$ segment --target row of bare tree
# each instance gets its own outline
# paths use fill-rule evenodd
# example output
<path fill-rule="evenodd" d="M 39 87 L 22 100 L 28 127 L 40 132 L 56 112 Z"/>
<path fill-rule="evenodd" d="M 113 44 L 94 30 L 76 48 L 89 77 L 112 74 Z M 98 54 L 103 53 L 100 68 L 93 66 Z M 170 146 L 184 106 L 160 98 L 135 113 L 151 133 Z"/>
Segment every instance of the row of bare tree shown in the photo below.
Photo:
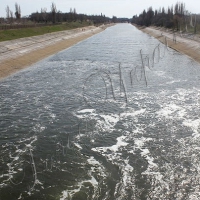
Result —
<path fill-rule="evenodd" d="M 193 30 L 196 34 L 199 21 L 200 23 L 199 18 L 200 16 L 196 15 L 193 15 L 186 10 L 185 5 L 184 3 L 177 2 L 174 6 L 168 7 L 168 9 L 163 8 L 158 10 L 153 11 L 152 7 L 151 7 L 146 11 L 145 9 L 138 17 L 137 15 L 133 16 L 132 20 L 132 24 L 133 23 L 143 26 L 149 26 L 151 25 L 164 27 L 168 28 L 172 28 L 174 30 L 181 31 L 185 31 L 187 32 L 189 28 Z"/>
<path fill-rule="evenodd" d="M 6 18 L 8 21 L 8 22 L 12 23 L 14 20 L 14 15 L 12 9 L 11 11 L 8 5 L 5 9 L 6 11 Z M 21 11 L 20 4 L 19 6 L 16 2 L 15 5 L 15 16 L 18 21 L 21 17 Z"/>
<path fill-rule="evenodd" d="M 59 9 L 58 11 L 55 3 L 52 3 L 50 7 L 50 11 L 48 12 L 47 13 L 47 8 L 41 8 L 40 12 L 37 11 L 37 12 L 30 14 L 31 15 L 27 18 L 25 19 L 32 21 L 36 23 L 45 23 L 43 24 L 51 23 L 56 24 L 54 23 L 64 22 L 81 21 L 81 22 L 84 21 L 88 20 L 93 22 L 94 24 L 105 23 L 110 21 L 110 18 L 109 18 L 104 15 L 94 15 L 90 16 L 83 14 L 77 14 L 75 7 L 74 9 L 70 8 L 70 11 L 66 13 L 62 13 Z M 16 2 L 15 7 L 15 14 L 14 16 L 13 11 L 10 10 L 9 6 L 6 7 L 6 20 L 8 24 L 12 24 L 14 22 L 22 22 L 21 12 L 21 8 L 20 7 Z"/>
<path fill-rule="evenodd" d="M 85 14 L 79 14 L 77 13 L 75 7 L 74 9 L 70 8 L 70 11 L 65 13 L 60 12 L 62 11 L 57 10 L 56 5 L 53 3 L 52 3 L 50 12 L 47 12 L 47 9 L 42 7 L 41 12 L 32 13 L 29 18 L 32 21 L 39 23 L 43 23 L 52 22 L 52 23 L 63 22 L 82 21 L 81 22 L 88 20 L 91 21 L 95 24 L 106 23 L 110 21 L 111 19 L 102 14 L 100 15 L 94 15 L 90 16 Z"/>
<path fill-rule="evenodd" d="M 43 23 L 47 23 L 49 21 L 53 22 L 51 23 L 62 22 L 64 17 L 63 18 L 63 13 L 61 11 L 57 10 L 56 5 L 55 3 L 52 3 L 51 7 L 51 11 L 49 12 L 47 12 L 47 8 L 41 8 L 41 12 L 32 13 L 30 16 L 30 20 L 33 21 Z M 70 8 L 70 12 L 68 17 L 70 20 L 71 21 L 76 21 L 76 15 L 77 15 L 75 7 L 74 9 Z"/>
<path fill-rule="evenodd" d="M 19 22 L 21 18 L 21 10 L 20 5 L 17 4 L 19 3 L 15 3 L 15 18 L 13 12 L 8 5 L 7 5 L 6 9 L 5 7 L 6 15 L 7 22 L 12 24 L 15 21 L 13 20 L 17 20 Z M 53 21 L 51 22 L 55 23 L 56 16 L 57 10 L 55 3 L 52 3 L 51 8 L 52 19 Z M 41 8 L 41 14 L 44 20 L 46 20 L 47 13 L 47 9 L 45 8 Z"/>

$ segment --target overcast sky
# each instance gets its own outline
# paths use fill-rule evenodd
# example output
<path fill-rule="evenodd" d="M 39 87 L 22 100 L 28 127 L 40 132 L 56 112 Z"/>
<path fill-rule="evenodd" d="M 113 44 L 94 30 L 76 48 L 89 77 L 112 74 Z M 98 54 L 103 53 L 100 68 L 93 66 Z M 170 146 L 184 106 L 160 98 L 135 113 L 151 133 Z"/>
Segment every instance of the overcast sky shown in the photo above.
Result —
<path fill-rule="evenodd" d="M 120 17 L 125 17 L 132 18 L 133 15 L 140 14 L 143 10 L 148 8 L 152 6 L 154 10 L 163 7 L 167 8 L 169 6 L 176 4 L 177 0 L 119 0 L 0 0 L 0 17 L 6 17 L 5 7 L 8 5 L 13 12 L 15 12 L 15 1 L 19 4 L 21 8 L 21 13 L 23 17 L 37 11 L 40 12 L 41 8 L 47 8 L 47 11 L 50 11 L 50 7 L 53 1 L 56 5 L 57 9 L 63 12 L 69 12 L 70 8 L 76 8 L 77 13 L 81 13 L 91 15 L 93 14 L 98 15 L 102 13 L 109 17 L 115 16 Z M 184 2 L 188 11 L 194 13 L 200 13 L 200 0 L 186 0 L 178 2 Z"/>

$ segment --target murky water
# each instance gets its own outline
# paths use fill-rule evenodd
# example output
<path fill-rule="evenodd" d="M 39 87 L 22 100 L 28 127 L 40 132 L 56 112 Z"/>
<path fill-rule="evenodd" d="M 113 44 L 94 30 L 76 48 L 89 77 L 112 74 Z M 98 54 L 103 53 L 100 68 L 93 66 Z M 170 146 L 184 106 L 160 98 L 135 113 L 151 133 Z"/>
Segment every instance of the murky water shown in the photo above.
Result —
<path fill-rule="evenodd" d="M 199 96 L 200 66 L 189 58 L 176 52 L 128 24 L 118 24 L 86 40 L 0 82 L 0 199 L 4 200 L 19 199 L 78 200 L 95 199 L 101 200 L 168 199 L 200 199 L 200 172 Z"/>

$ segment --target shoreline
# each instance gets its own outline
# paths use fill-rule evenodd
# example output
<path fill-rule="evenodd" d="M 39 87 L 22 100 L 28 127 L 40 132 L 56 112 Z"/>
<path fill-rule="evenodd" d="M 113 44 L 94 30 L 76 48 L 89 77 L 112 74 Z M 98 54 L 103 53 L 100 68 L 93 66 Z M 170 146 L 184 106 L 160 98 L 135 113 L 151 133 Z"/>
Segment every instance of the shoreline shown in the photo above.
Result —
<path fill-rule="evenodd" d="M 99 27 L 92 26 L 80 28 L 64 31 L 57 32 L 36 36 L 24 38 L 8 41 L 0 42 L 0 80 L 9 76 L 27 67 L 29 67 L 33 64 L 43 59 L 56 53 L 72 46 L 96 34 L 101 32 L 108 27 L 113 25 L 111 24 L 108 25 L 103 25 Z"/>
<path fill-rule="evenodd" d="M 33 64 L 43 59 L 56 53 L 72 46 L 104 30 L 108 27 L 113 25 L 112 23 L 107 25 L 103 25 L 99 27 L 91 26 L 69 30 L 45 34 L 43 35 L 24 38 L 8 41 L 0 42 L 0 80 L 9 76 L 25 68 L 29 67 Z M 192 59 L 199 63 L 200 63 L 200 37 L 197 37 L 196 40 L 190 39 L 176 35 L 175 38 L 176 41 L 174 41 L 174 33 L 166 29 L 155 27 L 141 27 L 136 25 L 132 25 L 138 29 L 147 34 L 159 40 L 161 43 L 166 44 L 166 40 L 169 47 L 183 54 L 188 56 Z"/>
<path fill-rule="evenodd" d="M 183 54 L 188 56 L 192 59 L 199 63 L 200 63 L 200 38 L 198 34 L 195 39 L 190 39 L 183 36 L 185 35 L 177 34 L 177 32 L 175 36 L 173 32 L 163 28 L 153 27 L 140 27 L 136 25 L 132 25 L 134 26 L 138 29 L 147 34 L 159 40 L 161 43 L 166 44 L 166 42 L 167 40 L 167 46 Z"/>

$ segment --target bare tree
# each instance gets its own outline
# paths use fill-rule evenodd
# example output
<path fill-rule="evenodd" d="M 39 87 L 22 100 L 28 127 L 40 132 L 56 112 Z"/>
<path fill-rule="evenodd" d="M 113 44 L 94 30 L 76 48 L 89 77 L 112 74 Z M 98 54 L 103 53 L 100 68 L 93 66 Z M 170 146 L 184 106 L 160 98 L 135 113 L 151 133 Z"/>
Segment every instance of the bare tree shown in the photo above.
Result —
<path fill-rule="evenodd" d="M 70 10 L 69 21 L 73 21 L 73 19 L 74 17 L 72 8 L 70 8 Z"/>
<path fill-rule="evenodd" d="M 6 17 L 8 21 L 10 18 L 10 9 L 8 5 L 7 6 L 5 9 L 6 11 Z"/>
<path fill-rule="evenodd" d="M 73 13 L 74 17 L 74 21 L 78 20 L 77 19 L 77 13 L 75 8 L 74 7 Z"/>
<path fill-rule="evenodd" d="M 47 8 L 41 8 L 41 14 L 43 19 L 47 24 Z"/>
<path fill-rule="evenodd" d="M 56 14 L 57 16 L 57 20 L 58 22 L 62 22 L 63 20 L 62 12 L 60 10 L 56 12 L 58 13 Z"/>
<path fill-rule="evenodd" d="M 52 22 L 55 23 L 56 21 L 56 17 L 57 9 L 55 3 L 52 2 L 51 8 L 52 18 Z"/>
<path fill-rule="evenodd" d="M 13 11 L 10 10 L 10 22 L 12 25 L 14 17 L 13 15 Z"/>
<path fill-rule="evenodd" d="M 15 15 L 17 20 L 18 18 L 18 21 L 21 17 L 21 11 L 20 4 L 19 6 L 16 2 L 15 4 Z"/>
<path fill-rule="evenodd" d="M 197 24 L 196 15 L 195 13 L 195 17 L 194 30 L 194 34 L 196 34 L 197 30 Z"/>
<path fill-rule="evenodd" d="M 6 17 L 9 23 L 13 23 L 14 16 L 13 15 L 13 11 L 10 10 L 9 6 L 7 6 L 5 10 L 6 10 Z"/>
<path fill-rule="evenodd" d="M 40 20 L 40 15 L 38 11 L 36 11 L 36 20 L 38 24 Z"/>

